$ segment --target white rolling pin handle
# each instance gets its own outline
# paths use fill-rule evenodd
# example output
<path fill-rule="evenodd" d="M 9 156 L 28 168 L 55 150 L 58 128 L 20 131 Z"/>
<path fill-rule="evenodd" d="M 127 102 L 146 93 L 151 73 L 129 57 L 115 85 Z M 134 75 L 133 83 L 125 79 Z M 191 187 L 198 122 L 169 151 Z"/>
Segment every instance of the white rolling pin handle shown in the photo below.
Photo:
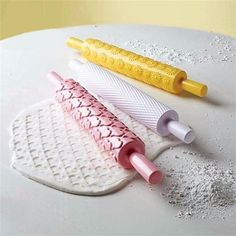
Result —
<path fill-rule="evenodd" d="M 192 142 L 195 138 L 195 134 L 193 130 L 189 127 L 183 124 L 178 121 L 171 120 L 167 123 L 167 127 L 169 131 L 169 132 L 184 142 L 188 144 Z"/>

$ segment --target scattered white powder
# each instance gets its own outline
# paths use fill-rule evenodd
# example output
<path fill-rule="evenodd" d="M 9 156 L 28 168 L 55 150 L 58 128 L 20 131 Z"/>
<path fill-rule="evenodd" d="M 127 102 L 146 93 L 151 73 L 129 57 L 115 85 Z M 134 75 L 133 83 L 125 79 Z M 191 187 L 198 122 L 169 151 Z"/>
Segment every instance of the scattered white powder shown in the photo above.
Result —
<path fill-rule="evenodd" d="M 167 156 L 162 159 L 157 159 L 157 165 L 165 172 L 165 176 L 162 188 L 161 194 L 171 206 L 175 208 L 177 213 L 175 217 L 184 218 L 198 218 L 206 219 L 218 218 L 223 219 L 235 214 L 234 208 L 236 204 L 236 182 L 232 164 L 223 167 L 222 163 L 212 160 L 214 153 L 207 153 L 212 159 L 207 159 L 204 155 L 191 151 L 184 151 L 180 154 L 175 152 L 171 147 L 169 151 L 174 155 L 172 156 Z M 181 63 L 197 64 L 206 63 L 219 63 L 234 62 L 236 55 L 236 41 L 223 36 L 214 36 L 206 47 L 201 49 L 189 51 L 176 49 L 167 47 L 160 42 L 150 43 L 140 40 L 127 41 L 125 44 L 126 48 L 144 56 L 170 64 L 177 65 Z M 150 190 L 160 191 L 159 187 L 154 186 L 150 186 Z M 223 151 L 223 147 L 219 144 L 216 144 L 216 148 L 220 151 Z M 208 117 L 208 113 L 205 113 L 205 117 Z M 214 142 L 217 142 L 217 138 L 215 138 Z"/>
<path fill-rule="evenodd" d="M 175 168 L 172 166 L 168 168 L 165 168 L 166 164 L 162 161 L 158 164 L 165 172 L 165 179 L 162 186 L 161 194 L 167 201 L 170 205 L 176 208 L 177 212 L 176 216 L 180 218 L 201 218 L 206 219 L 219 218 L 223 219 L 229 216 L 233 216 L 233 212 L 231 206 L 236 203 L 236 183 L 232 164 L 230 163 L 227 168 L 221 166 L 219 162 L 210 160 L 203 157 L 203 155 L 189 151 L 183 151 L 181 155 L 180 154 L 176 155 L 173 150 L 173 156 L 171 162 L 175 162 Z M 165 160 L 169 159 L 170 162 L 170 157 L 165 157 Z"/>
<path fill-rule="evenodd" d="M 154 43 L 149 43 L 142 40 L 136 40 L 124 42 L 127 49 L 131 49 L 135 52 L 144 56 L 167 63 L 172 64 L 178 64 L 184 62 L 191 64 L 207 63 L 224 62 L 231 62 L 235 59 L 236 55 L 236 40 L 230 40 L 226 37 L 222 36 L 214 36 L 209 44 L 210 48 L 207 49 L 195 50 L 188 52 L 185 50 L 179 50 L 171 48 L 165 47 L 162 43 L 158 42 Z"/>

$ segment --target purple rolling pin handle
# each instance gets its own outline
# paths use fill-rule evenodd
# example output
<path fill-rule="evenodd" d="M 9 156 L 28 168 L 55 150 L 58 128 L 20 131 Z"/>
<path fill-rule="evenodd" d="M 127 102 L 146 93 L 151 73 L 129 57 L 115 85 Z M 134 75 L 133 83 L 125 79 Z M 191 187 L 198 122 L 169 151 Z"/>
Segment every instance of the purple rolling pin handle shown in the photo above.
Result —
<path fill-rule="evenodd" d="M 100 103 L 85 89 L 72 79 L 64 80 L 55 72 L 50 72 L 48 77 L 53 84 L 55 84 L 57 91 L 57 99 L 62 105 L 63 109 L 71 114 L 79 123 L 83 128 L 87 130 L 94 139 L 99 147 L 104 150 L 110 152 L 110 155 L 115 158 L 115 160 L 125 168 L 135 168 L 146 181 L 152 184 L 156 184 L 162 180 L 162 175 L 154 164 L 143 155 L 144 151 L 144 145 L 142 141 L 111 113 L 107 109 L 105 106 Z M 111 127 L 109 119 L 113 122 Z"/>

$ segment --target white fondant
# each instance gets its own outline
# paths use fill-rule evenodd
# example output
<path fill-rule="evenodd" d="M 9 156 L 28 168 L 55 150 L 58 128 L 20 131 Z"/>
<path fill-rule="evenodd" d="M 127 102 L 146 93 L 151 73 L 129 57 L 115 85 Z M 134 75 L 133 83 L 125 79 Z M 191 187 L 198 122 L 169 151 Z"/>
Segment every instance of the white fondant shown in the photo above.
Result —
<path fill-rule="evenodd" d="M 86 131 L 82 130 L 74 120 L 66 113 L 62 110 L 60 105 L 53 100 L 47 100 L 30 107 L 21 112 L 12 123 L 10 130 L 12 136 L 11 143 L 11 147 L 13 151 L 12 167 L 28 178 L 62 191 L 76 194 L 91 195 L 98 195 L 105 194 L 118 189 L 125 185 L 131 179 L 135 176 L 136 172 L 132 170 L 125 170 L 104 152 L 100 151 L 95 142 Z M 152 160 L 162 151 L 168 147 L 173 146 L 179 143 L 174 137 L 164 138 L 159 136 L 136 121 L 107 102 L 103 102 L 105 106 L 142 139 L 146 145 L 146 154 L 148 158 Z"/>

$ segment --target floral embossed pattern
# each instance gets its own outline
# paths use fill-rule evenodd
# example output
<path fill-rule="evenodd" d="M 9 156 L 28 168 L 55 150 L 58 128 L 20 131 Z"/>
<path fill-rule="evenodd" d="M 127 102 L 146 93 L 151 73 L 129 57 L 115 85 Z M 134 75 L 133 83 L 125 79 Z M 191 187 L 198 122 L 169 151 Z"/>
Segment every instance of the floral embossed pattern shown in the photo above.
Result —
<path fill-rule="evenodd" d="M 168 91 L 174 93 L 179 93 L 180 89 L 176 87 L 176 83 L 181 80 L 187 78 L 186 73 L 179 69 L 170 65 L 159 62 L 149 58 L 141 56 L 137 54 L 117 47 L 103 42 L 99 40 L 93 39 L 86 39 L 81 48 L 82 56 L 95 63 L 102 66 L 112 70 L 136 79 L 146 83 Z"/>

